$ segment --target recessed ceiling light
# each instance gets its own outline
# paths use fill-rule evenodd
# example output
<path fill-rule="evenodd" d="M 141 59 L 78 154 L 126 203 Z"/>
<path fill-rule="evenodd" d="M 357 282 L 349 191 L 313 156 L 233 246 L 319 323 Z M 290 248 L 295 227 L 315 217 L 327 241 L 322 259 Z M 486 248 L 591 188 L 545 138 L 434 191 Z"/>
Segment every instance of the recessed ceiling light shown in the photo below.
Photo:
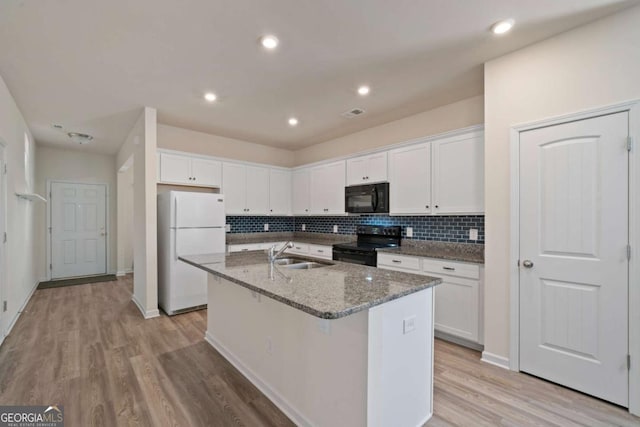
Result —
<path fill-rule="evenodd" d="M 288 122 L 290 126 L 297 126 L 299 122 L 297 118 L 293 117 L 289 118 Z"/>
<path fill-rule="evenodd" d="M 266 35 L 262 37 L 261 36 L 260 41 L 261 45 L 265 48 L 270 50 L 274 49 L 278 46 L 279 42 L 278 38 L 272 35 Z"/>
<path fill-rule="evenodd" d="M 500 21 L 496 23 L 491 27 L 491 31 L 495 34 L 499 35 L 508 32 L 513 27 L 514 23 L 515 23 L 513 19 L 509 19 L 501 21 Z"/>
<path fill-rule="evenodd" d="M 216 94 L 212 93 L 213 92 L 208 92 L 204 94 L 204 99 L 209 102 L 213 102 L 216 101 L 217 97 Z"/>
<path fill-rule="evenodd" d="M 369 94 L 370 90 L 369 86 L 363 85 L 358 88 L 358 94 L 362 96 L 365 96 Z"/>

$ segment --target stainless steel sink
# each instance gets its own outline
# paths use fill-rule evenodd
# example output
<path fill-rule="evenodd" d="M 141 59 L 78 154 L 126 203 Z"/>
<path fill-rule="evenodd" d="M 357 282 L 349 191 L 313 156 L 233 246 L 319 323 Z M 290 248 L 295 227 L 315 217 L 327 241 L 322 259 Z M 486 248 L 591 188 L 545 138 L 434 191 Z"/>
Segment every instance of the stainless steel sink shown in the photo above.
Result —
<path fill-rule="evenodd" d="M 311 269 L 318 268 L 330 265 L 334 265 L 331 263 L 311 261 L 307 259 L 291 257 L 281 258 L 275 260 L 273 264 L 289 269 Z"/>
<path fill-rule="evenodd" d="M 288 269 L 311 269 L 323 267 L 327 266 L 332 264 L 325 263 L 313 262 L 302 262 L 298 263 L 290 264 L 282 266 Z"/>

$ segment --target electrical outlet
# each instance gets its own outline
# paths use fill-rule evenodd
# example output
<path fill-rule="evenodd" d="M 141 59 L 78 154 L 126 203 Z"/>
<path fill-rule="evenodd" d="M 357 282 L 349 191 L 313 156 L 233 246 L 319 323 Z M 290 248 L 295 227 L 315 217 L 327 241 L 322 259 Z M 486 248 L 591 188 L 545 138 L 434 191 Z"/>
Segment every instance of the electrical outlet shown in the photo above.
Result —
<path fill-rule="evenodd" d="M 331 324 L 329 319 L 317 319 L 317 321 L 318 329 L 323 333 L 327 335 L 331 335 Z"/>
<path fill-rule="evenodd" d="M 407 318 L 403 319 L 403 334 L 407 334 L 415 330 L 416 326 L 415 324 L 416 318 L 416 316 L 412 316 Z"/>
<path fill-rule="evenodd" d="M 333 233 L 338 233 L 338 225 L 334 225 L 333 228 Z"/>
<path fill-rule="evenodd" d="M 406 230 L 406 237 L 408 238 L 412 238 L 413 236 L 413 228 L 411 227 L 406 227 L 405 232 Z"/>
<path fill-rule="evenodd" d="M 471 228 L 470 230 L 469 228 L 469 240 L 472 240 L 477 241 L 478 239 L 478 229 Z"/>
<path fill-rule="evenodd" d="M 301 229 L 302 231 L 306 231 L 306 224 L 302 224 Z"/>
<path fill-rule="evenodd" d="M 226 232 L 230 232 L 231 230 L 231 225 L 229 224 L 225 224 L 225 230 Z"/>
<path fill-rule="evenodd" d="M 270 224 L 266 223 L 264 225 L 264 231 L 269 231 L 269 225 Z"/>

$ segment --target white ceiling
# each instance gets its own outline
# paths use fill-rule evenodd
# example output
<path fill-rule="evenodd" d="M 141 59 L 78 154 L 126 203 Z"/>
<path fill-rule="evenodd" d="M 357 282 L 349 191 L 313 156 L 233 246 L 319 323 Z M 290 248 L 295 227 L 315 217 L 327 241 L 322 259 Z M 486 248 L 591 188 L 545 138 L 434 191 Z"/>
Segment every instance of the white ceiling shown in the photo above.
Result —
<path fill-rule="evenodd" d="M 638 0 L 354 0 L 245 0 L 223 1 L 197 0 L 3 0 L 0 4 L 0 74 L 4 78 L 39 143 L 75 148 L 63 132 L 51 128 L 55 122 L 70 130 L 93 134 L 95 141 L 81 149 L 114 154 L 133 125 L 142 106 L 157 107 L 159 122 L 283 148 L 297 149 L 484 92 L 482 64 L 492 58 L 635 4 Z M 487 30 L 495 21 L 514 17 L 516 25 L 511 33 L 497 38 Z M 259 45 L 257 39 L 265 33 L 275 33 L 282 43 L 276 51 L 266 52 Z M 339 114 L 354 107 L 365 108 L 367 114 L 348 120 Z M 204 90 L 213 90 L 220 98 L 213 106 L 202 99 Z M 365 82 L 373 89 L 367 98 L 357 96 L 356 87 Z M 294 115 L 301 120 L 297 128 L 288 127 L 287 118 Z"/>

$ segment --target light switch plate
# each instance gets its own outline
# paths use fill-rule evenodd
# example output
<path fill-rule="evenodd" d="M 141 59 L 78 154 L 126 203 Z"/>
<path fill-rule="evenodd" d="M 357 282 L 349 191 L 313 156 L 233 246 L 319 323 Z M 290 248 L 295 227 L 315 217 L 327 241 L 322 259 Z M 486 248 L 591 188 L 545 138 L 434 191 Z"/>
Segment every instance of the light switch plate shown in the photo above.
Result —
<path fill-rule="evenodd" d="M 408 238 L 412 238 L 413 236 L 413 228 L 411 227 L 406 227 L 406 237 Z"/>
<path fill-rule="evenodd" d="M 334 225 L 333 228 L 333 233 L 338 233 L 338 225 Z"/>
<path fill-rule="evenodd" d="M 231 230 L 231 225 L 229 224 L 225 224 L 225 230 L 226 232 L 230 232 Z"/>
<path fill-rule="evenodd" d="M 270 224 L 266 223 L 264 225 L 264 231 L 269 231 L 269 225 Z"/>
<path fill-rule="evenodd" d="M 471 228 L 470 230 L 469 228 L 469 240 L 474 240 L 474 241 L 478 240 L 478 229 Z"/>

